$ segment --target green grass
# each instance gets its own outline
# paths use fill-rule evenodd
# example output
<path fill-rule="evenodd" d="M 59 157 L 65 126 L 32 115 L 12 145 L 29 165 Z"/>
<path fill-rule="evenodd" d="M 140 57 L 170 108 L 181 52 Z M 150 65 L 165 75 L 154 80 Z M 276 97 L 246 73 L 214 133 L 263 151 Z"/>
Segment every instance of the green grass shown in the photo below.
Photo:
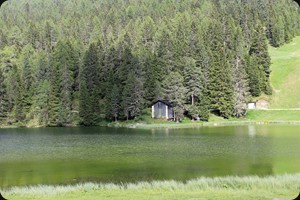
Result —
<path fill-rule="evenodd" d="M 270 78 L 272 86 L 274 90 L 272 97 L 271 95 L 270 108 L 300 108 L 300 89 L 299 85 L 300 81 L 300 37 L 296 37 L 292 42 L 288 43 L 279 48 L 275 48 L 271 47 L 269 49 L 270 54 L 272 63 L 271 68 L 272 72 Z"/>
<path fill-rule="evenodd" d="M 32 200 L 36 199 L 43 200 L 50 200 L 54 199 L 59 200 L 66 200 L 70 199 L 85 200 L 125 199 L 138 200 L 158 199 L 162 200 L 173 199 L 239 199 L 247 200 L 253 199 L 287 199 L 289 200 L 295 198 L 298 194 L 300 190 L 300 174 L 293 174 L 289 175 L 285 175 L 265 177 L 256 177 L 258 176 L 245 177 L 201 178 L 188 181 L 185 183 L 174 181 L 160 181 L 132 183 L 118 185 L 114 184 L 106 184 L 88 183 L 69 186 L 43 186 L 21 187 L 16 187 L 3 191 L 3 195 L 10 200 L 18 199 L 27 200 Z"/>
<path fill-rule="evenodd" d="M 247 119 L 250 121 L 263 122 L 296 122 L 296 121 L 300 122 L 300 110 L 249 110 L 246 118 Z"/>

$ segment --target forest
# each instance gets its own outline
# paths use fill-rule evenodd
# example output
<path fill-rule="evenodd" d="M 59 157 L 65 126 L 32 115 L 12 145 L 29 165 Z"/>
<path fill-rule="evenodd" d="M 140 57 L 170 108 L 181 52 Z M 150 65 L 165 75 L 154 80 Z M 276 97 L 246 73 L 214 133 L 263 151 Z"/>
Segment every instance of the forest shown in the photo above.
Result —
<path fill-rule="evenodd" d="M 56 0 L 9 0 L 2 5 L 0 13 L 0 124 L 34 125 L 39 126 L 95 125 L 104 120 L 110 121 L 135 119 L 146 113 L 151 103 L 159 99 L 169 99 L 173 104 L 177 119 L 186 116 L 192 118 L 198 117 L 207 122 L 211 110 L 225 118 L 245 116 L 247 108 L 246 103 L 256 96 L 273 94 L 269 79 L 271 61 L 268 52 L 269 45 L 277 47 L 289 42 L 300 33 L 300 23 L 299 6 L 292 0 L 137 0 L 70 0 L 66 1 Z"/>

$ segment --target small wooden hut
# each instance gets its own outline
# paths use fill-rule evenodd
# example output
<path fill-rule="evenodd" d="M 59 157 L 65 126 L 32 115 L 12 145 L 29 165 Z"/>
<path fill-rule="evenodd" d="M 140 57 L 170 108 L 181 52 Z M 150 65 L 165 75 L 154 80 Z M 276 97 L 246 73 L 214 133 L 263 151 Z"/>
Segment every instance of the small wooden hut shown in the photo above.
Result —
<path fill-rule="evenodd" d="M 158 100 L 153 103 L 152 104 L 152 118 L 164 118 L 168 120 L 174 118 L 174 114 L 173 107 L 172 103 L 168 100 Z"/>

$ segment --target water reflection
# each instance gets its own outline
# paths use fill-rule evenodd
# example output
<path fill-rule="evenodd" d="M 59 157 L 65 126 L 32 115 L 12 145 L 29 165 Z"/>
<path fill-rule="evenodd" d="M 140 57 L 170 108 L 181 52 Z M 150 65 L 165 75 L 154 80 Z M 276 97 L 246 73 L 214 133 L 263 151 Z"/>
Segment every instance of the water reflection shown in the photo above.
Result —
<path fill-rule="evenodd" d="M 269 175 L 275 173 L 294 173 L 300 171 L 298 157 L 300 153 L 298 127 L 272 126 L 252 126 L 207 127 L 188 129 L 154 129 L 150 130 L 103 128 L 96 127 L 92 128 L 50 129 L 28 129 L 0 130 L 0 178 L 0 187 L 5 187 L 17 185 L 48 184 L 65 184 L 89 181 L 106 182 L 129 182 L 172 179 L 177 180 L 185 180 L 202 176 L 253 175 Z"/>
<path fill-rule="evenodd" d="M 250 137 L 255 137 L 256 133 L 256 127 L 252 125 L 248 126 L 248 133 Z"/>

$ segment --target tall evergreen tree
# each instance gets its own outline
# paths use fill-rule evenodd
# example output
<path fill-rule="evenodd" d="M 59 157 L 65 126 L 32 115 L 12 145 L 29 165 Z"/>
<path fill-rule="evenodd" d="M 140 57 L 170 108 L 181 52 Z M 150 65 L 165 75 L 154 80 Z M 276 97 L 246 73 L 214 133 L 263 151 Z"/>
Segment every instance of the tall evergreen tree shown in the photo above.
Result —
<path fill-rule="evenodd" d="M 110 98 L 107 98 L 110 100 L 106 103 L 109 105 L 109 115 L 116 121 L 118 120 L 120 113 L 120 103 L 121 98 L 120 91 L 117 85 L 115 83 L 112 88 Z"/>
<path fill-rule="evenodd" d="M 244 43 L 242 38 L 241 29 L 237 28 L 235 34 L 234 42 L 234 47 L 233 68 L 233 81 L 234 87 L 233 85 L 234 91 L 234 113 L 233 113 L 235 117 L 241 117 L 245 115 L 247 110 L 247 105 L 249 97 L 249 89 L 247 75 L 245 68 L 245 57 L 246 53 L 244 48 Z"/>
<path fill-rule="evenodd" d="M 211 104 L 211 108 L 217 110 L 223 118 L 228 118 L 233 115 L 233 85 L 231 72 L 230 68 L 229 63 L 226 59 L 227 56 L 224 44 L 223 32 L 222 25 L 218 22 L 216 22 L 212 25 L 211 23 L 211 31 L 213 31 L 211 42 L 211 65 L 209 70 L 208 91 Z"/>
<path fill-rule="evenodd" d="M 0 122 L 2 122 L 6 120 L 9 112 L 8 103 L 6 87 L 4 80 L 5 81 L 2 71 L 2 69 L 0 69 Z"/>
<path fill-rule="evenodd" d="M 33 90 L 33 65 L 32 58 L 34 54 L 34 50 L 32 46 L 30 45 L 28 45 L 24 47 L 21 53 L 20 59 L 21 61 L 21 74 L 20 81 L 22 82 L 21 86 L 22 90 L 22 96 L 24 107 L 24 112 L 27 113 L 28 113 L 32 104 Z"/>
<path fill-rule="evenodd" d="M 264 93 L 269 95 L 272 94 L 272 90 L 270 85 L 270 81 L 269 79 L 271 71 L 270 69 L 271 61 L 268 51 L 268 46 L 264 31 L 262 26 L 259 22 L 254 33 L 251 46 L 249 52 L 250 56 L 257 60 L 258 67 L 261 66 L 263 67 L 263 73 L 261 73 L 261 89 Z"/>
<path fill-rule="evenodd" d="M 185 87 L 187 90 L 187 95 L 189 98 L 191 105 L 194 105 L 195 103 L 195 99 L 198 100 L 199 100 L 201 95 L 203 91 L 203 83 L 204 77 L 203 77 L 201 68 L 196 65 L 196 60 L 192 59 L 194 58 L 185 57 L 183 61 L 185 67 L 184 68 L 184 83 Z"/>
<path fill-rule="evenodd" d="M 61 120 L 60 119 L 59 113 L 61 105 L 60 96 L 60 80 L 61 82 L 58 66 L 53 65 L 50 82 L 51 88 L 50 86 L 49 103 L 49 118 L 48 125 L 51 126 L 61 126 L 63 125 Z"/>
<path fill-rule="evenodd" d="M 187 90 L 184 86 L 184 79 L 182 75 L 177 72 L 171 72 L 166 78 L 163 83 L 164 88 L 164 92 L 165 98 L 166 99 L 170 100 L 174 105 L 174 109 L 175 115 L 176 120 L 178 121 L 183 118 L 183 114 L 185 110 L 185 103 Z"/>
<path fill-rule="evenodd" d="M 98 71 L 99 67 L 99 63 L 98 56 L 97 47 L 95 44 L 91 44 L 89 48 L 86 52 L 84 58 L 83 66 L 81 71 L 80 80 L 81 78 L 80 85 L 80 99 L 79 103 L 80 107 L 79 114 L 81 118 L 81 123 L 84 125 L 95 125 L 98 121 L 100 108 L 99 107 L 99 101 L 100 93 L 99 89 L 100 87 Z"/>

